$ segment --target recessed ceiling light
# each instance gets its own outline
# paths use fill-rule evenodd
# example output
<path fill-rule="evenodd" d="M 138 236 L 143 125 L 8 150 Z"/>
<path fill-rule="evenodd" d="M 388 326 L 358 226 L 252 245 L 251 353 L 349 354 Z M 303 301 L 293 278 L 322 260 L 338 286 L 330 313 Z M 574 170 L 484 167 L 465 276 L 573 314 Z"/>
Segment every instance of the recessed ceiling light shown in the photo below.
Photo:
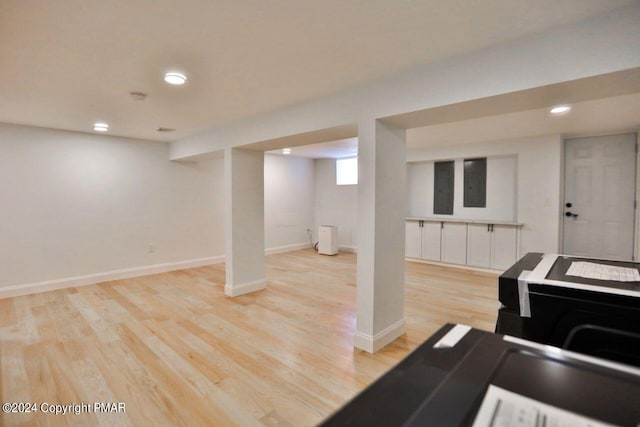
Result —
<path fill-rule="evenodd" d="M 109 125 L 105 123 L 94 123 L 94 130 L 100 132 L 107 132 L 109 129 Z"/>
<path fill-rule="evenodd" d="M 166 82 L 173 85 L 182 85 L 187 82 L 187 78 L 184 74 L 177 72 L 169 72 L 165 74 L 164 78 L 165 82 Z"/>
<path fill-rule="evenodd" d="M 571 106 L 567 105 L 557 105 L 559 106 L 554 106 L 550 111 L 551 114 L 558 115 L 566 113 L 570 111 L 571 110 Z"/>
<path fill-rule="evenodd" d="M 282 151 L 282 152 L 284 155 L 288 155 L 291 154 L 291 148 L 284 148 Z"/>

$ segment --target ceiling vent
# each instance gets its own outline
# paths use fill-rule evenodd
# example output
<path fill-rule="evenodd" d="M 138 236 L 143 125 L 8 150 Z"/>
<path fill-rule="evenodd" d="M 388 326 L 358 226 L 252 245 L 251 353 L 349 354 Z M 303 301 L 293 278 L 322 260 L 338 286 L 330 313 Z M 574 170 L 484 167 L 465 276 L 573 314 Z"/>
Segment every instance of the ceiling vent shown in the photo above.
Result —
<path fill-rule="evenodd" d="M 142 92 L 130 92 L 129 94 L 131 98 L 135 101 L 144 101 L 147 96 L 148 95 Z"/>
<path fill-rule="evenodd" d="M 176 129 L 173 128 L 159 127 L 157 129 L 158 132 L 172 132 L 176 130 Z"/>

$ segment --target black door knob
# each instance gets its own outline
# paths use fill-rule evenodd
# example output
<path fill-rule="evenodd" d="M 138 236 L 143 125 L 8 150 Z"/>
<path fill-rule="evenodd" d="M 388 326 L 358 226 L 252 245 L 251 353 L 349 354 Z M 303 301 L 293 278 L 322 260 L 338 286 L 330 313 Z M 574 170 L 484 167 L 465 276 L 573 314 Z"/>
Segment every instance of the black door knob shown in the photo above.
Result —
<path fill-rule="evenodd" d="M 577 218 L 578 216 L 578 214 L 575 214 L 571 212 L 566 212 L 565 215 L 566 217 L 570 217 Z"/>
<path fill-rule="evenodd" d="M 567 217 L 571 217 L 572 215 L 572 213 L 570 212 L 566 212 L 565 215 Z"/>

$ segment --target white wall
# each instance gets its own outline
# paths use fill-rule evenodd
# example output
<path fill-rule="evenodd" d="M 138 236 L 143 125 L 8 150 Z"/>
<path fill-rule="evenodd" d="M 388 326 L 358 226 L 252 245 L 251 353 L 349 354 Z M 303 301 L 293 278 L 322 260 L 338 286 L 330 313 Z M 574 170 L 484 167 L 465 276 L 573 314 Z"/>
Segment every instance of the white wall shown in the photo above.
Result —
<path fill-rule="evenodd" d="M 338 225 L 338 244 L 344 249 L 355 250 L 357 245 L 357 185 L 336 185 L 336 159 L 315 159 L 315 224 L 313 229 L 314 241 L 317 241 L 319 225 Z"/>
<path fill-rule="evenodd" d="M 464 207 L 464 159 L 438 159 L 440 160 L 455 160 L 454 197 L 454 210 L 452 215 L 438 215 L 433 213 L 434 185 L 434 161 L 410 163 L 407 170 L 408 195 L 407 217 L 441 217 L 446 219 L 457 218 L 464 219 L 514 221 L 517 217 L 516 189 L 517 183 L 517 156 L 496 156 L 487 158 L 486 208 L 474 208 Z"/>
<path fill-rule="evenodd" d="M 114 137 L 58 131 L 0 123 L 0 287 L 61 279 L 131 268 L 211 257 L 224 254 L 223 213 L 223 177 L 222 158 L 198 163 L 182 163 L 169 161 L 169 144 Z"/>
<path fill-rule="evenodd" d="M 562 159 L 562 140 L 560 136 L 543 137 L 472 144 L 429 148 L 407 152 L 407 160 L 411 162 L 490 156 L 517 156 L 517 221 L 524 223 L 521 234 L 520 253 L 535 252 L 558 253 L 560 234 Z M 410 130 L 407 133 L 407 140 L 418 137 L 419 132 Z"/>
<path fill-rule="evenodd" d="M 0 124 L 0 288 L 51 282 L 83 284 L 108 279 L 113 271 L 134 270 L 127 275 L 144 274 L 149 266 L 167 265 L 197 260 L 199 264 L 224 260 L 224 158 L 215 158 L 199 162 L 173 162 L 169 160 L 169 146 L 165 143 L 4 124 Z M 314 226 L 314 160 L 265 154 L 265 245 L 268 250 L 290 248 L 308 243 L 306 228 Z"/>
<path fill-rule="evenodd" d="M 314 160 L 300 157 L 265 154 L 264 174 L 265 208 L 265 243 L 267 249 L 274 250 L 310 243 L 306 228 L 314 229 L 315 179 L 314 175 L 315 171 Z"/>

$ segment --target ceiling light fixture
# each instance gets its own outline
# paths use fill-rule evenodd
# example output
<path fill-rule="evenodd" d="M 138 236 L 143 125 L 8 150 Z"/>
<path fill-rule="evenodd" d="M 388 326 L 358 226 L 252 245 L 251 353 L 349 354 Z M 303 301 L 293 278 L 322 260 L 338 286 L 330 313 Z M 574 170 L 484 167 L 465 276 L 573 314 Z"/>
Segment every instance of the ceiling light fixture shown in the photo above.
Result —
<path fill-rule="evenodd" d="M 284 155 L 288 155 L 291 154 L 291 148 L 284 148 L 282 151 L 282 152 Z"/>
<path fill-rule="evenodd" d="M 558 115 L 566 113 L 570 111 L 571 110 L 571 106 L 567 105 L 556 105 L 558 106 L 554 106 L 550 111 L 551 114 Z"/>
<path fill-rule="evenodd" d="M 94 123 L 94 130 L 100 132 L 107 132 L 109 129 L 109 125 L 105 123 L 101 123 L 97 122 L 99 123 Z"/>
<path fill-rule="evenodd" d="M 187 78 L 184 74 L 177 72 L 169 72 L 165 74 L 164 78 L 165 82 L 166 82 L 172 85 L 182 85 L 186 83 L 187 79 Z"/>

